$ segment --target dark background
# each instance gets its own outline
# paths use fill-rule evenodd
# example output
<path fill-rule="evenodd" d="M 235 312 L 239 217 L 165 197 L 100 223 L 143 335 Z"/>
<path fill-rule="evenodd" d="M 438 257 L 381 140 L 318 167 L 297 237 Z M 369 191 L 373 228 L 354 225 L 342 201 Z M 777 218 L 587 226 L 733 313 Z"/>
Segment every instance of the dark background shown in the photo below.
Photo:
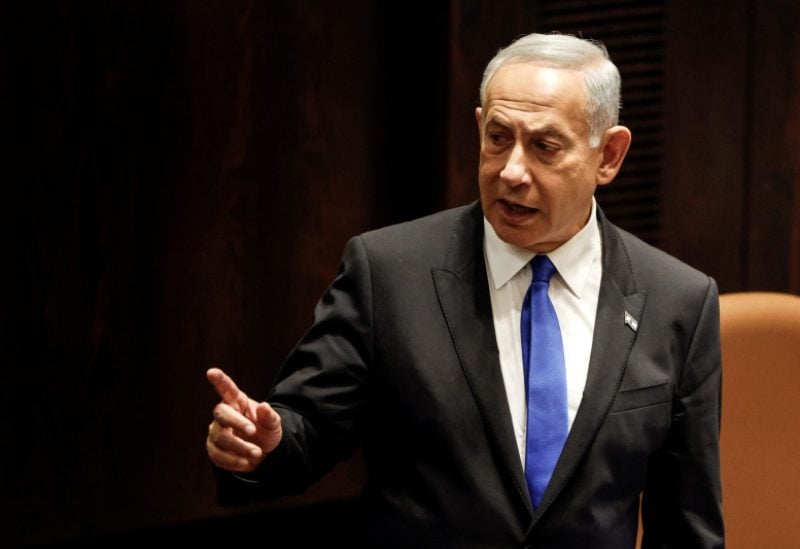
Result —
<path fill-rule="evenodd" d="M 792 1 L 591 1 L 451 0 L 419 4 L 351 0 L 338 2 L 230 0 L 116 1 L 0 2 L 0 129 L 3 135 L 4 332 L 6 343 L 2 496 L 0 547 L 139 545 L 153 541 L 210 542 L 293 533 L 295 548 L 345 537 L 362 474 L 358 455 L 302 495 L 240 509 L 218 508 L 203 441 L 216 397 L 203 374 L 210 365 L 221 365 L 254 397 L 266 392 L 282 360 L 310 322 L 313 305 L 335 272 L 343 245 L 355 233 L 476 199 L 477 133 L 473 116 L 482 69 L 495 51 L 523 32 L 559 30 L 605 41 L 623 73 L 623 122 L 633 129 L 634 144 L 619 179 L 597 198 L 612 220 L 716 277 L 723 292 L 760 289 L 800 293 L 800 44 L 800 8 Z"/>

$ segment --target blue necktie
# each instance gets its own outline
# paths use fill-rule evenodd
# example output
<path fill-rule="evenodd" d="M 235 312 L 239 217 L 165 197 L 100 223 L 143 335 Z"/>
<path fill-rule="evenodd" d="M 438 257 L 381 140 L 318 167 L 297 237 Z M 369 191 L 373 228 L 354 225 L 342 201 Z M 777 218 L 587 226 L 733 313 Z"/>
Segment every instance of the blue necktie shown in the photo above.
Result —
<path fill-rule="evenodd" d="M 521 318 L 521 336 L 527 400 L 527 419 L 525 476 L 534 509 L 538 507 L 556 464 L 567 436 L 568 426 L 565 367 L 561 335 L 557 315 L 548 295 L 549 282 L 556 269 L 546 255 L 537 255 L 531 263 L 532 275 L 531 285 L 524 299 Z"/>

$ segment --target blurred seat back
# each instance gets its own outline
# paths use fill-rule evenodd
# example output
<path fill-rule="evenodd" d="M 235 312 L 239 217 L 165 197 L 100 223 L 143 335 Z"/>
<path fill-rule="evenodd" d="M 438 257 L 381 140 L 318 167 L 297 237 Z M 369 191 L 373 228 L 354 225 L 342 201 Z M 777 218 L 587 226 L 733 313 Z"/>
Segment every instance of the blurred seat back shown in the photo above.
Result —
<path fill-rule="evenodd" d="M 741 292 L 720 295 L 722 366 L 722 387 L 721 467 L 723 491 L 723 507 L 726 524 L 726 545 L 729 549 L 780 548 L 800 548 L 800 296 L 769 292 Z"/>

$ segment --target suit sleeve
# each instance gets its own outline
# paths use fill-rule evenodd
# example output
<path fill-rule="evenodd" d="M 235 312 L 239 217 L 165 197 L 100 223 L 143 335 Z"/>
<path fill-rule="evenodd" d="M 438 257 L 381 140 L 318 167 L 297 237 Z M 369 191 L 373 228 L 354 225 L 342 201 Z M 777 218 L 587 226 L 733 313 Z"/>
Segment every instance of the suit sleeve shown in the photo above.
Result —
<path fill-rule="evenodd" d="M 366 401 L 369 366 L 373 359 L 372 340 L 372 289 L 369 259 L 362 239 L 356 236 L 346 245 L 338 274 L 315 307 L 313 324 L 288 357 L 267 400 L 282 417 L 283 437 L 278 447 L 268 455 L 256 471 L 245 479 L 225 471 L 215 470 L 218 483 L 218 500 L 225 506 L 301 492 L 331 469 L 335 464 L 351 455 L 359 444 Z"/>
<path fill-rule="evenodd" d="M 666 444 L 650 459 L 647 484 L 644 491 L 642 512 L 644 535 L 642 549 L 678 549 L 723 548 L 724 544 L 719 456 L 719 442 L 721 411 L 721 359 L 719 329 L 719 298 L 717 286 L 713 279 L 709 279 L 708 287 L 680 376 L 674 401 L 672 423 Z"/>

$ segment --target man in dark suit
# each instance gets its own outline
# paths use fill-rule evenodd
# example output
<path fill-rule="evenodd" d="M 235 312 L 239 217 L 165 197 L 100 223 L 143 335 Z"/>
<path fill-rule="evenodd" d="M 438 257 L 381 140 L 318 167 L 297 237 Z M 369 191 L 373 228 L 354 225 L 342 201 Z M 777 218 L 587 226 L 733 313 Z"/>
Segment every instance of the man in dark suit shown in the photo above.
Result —
<path fill-rule="evenodd" d="M 720 359 L 717 285 L 712 279 L 610 224 L 594 201 L 595 186 L 610 183 L 619 171 L 632 138 L 628 129 L 618 125 L 619 73 L 600 44 L 569 36 L 532 34 L 514 41 L 488 64 L 481 87 L 481 107 L 476 110 L 481 145 L 479 175 L 481 202 L 357 236 L 346 245 L 340 272 L 318 304 L 313 325 L 289 357 L 266 403 L 250 399 L 222 370 L 210 369 L 207 376 L 221 397 L 208 432 L 207 451 L 218 473 L 221 498 L 231 503 L 301 491 L 361 445 L 369 473 L 363 497 L 365 536 L 369 547 L 506 548 L 516 547 L 633 549 L 641 497 L 644 547 L 701 548 L 724 547 L 719 472 Z M 562 343 L 558 361 L 563 372 L 565 440 L 558 443 L 557 461 L 539 495 L 525 473 L 539 465 L 526 424 L 542 403 L 528 399 L 527 358 L 538 349 L 520 350 L 528 329 L 524 308 L 533 258 L 544 254 L 555 269 L 546 292 L 556 313 Z"/>

